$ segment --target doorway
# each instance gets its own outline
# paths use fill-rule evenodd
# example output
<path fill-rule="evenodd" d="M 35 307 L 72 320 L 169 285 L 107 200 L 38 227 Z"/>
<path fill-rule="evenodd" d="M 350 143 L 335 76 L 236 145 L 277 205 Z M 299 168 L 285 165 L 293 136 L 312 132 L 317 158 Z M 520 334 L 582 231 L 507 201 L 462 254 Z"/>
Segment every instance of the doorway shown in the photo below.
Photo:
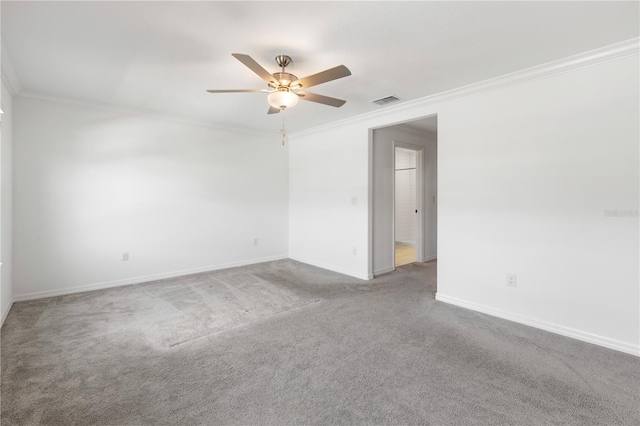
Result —
<path fill-rule="evenodd" d="M 413 263 L 422 258 L 422 254 L 418 252 L 422 245 L 422 184 L 422 148 L 399 142 L 394 142 L 394 213 L 393 217 L 394 253 L 394 267 Z"/>
<path fill-rule="evenodd" d="M 370 276 L 374 277 L 394 271 L 401 264 L 414 262 L 421 263 L 437 260 L 437 161 L 438 153 L 437 116 L 433 115 L 411 121 L 370 129 L 370 227 L 369 266 Z M 395 182 L 404 179 L 415 183 L 415 208 L 413 200 L 409 200 L 408 207 L 401 212 L 398 204 L 396 213 L 396 193 Z M 415 167 L 412 162 L 407 166 L 398 165 L 396 173 L 396 148 L 403 148 L 415 153 Z M 398 218 L 410 211 L 415 221 L 409 220 L 407 227 L 396 226 L 396 215 Z M 404 260 L 400 259 L 396 263 L 396 246 L 399 250 L 404 250 L 408 255 Z M 413 237 L 403 233 L 407 230 L 415 230 L 415 243 Z M 397 151 L 399 161 L 404 151 Z M 414 171 L 400 169 L 414 169 Z"/>

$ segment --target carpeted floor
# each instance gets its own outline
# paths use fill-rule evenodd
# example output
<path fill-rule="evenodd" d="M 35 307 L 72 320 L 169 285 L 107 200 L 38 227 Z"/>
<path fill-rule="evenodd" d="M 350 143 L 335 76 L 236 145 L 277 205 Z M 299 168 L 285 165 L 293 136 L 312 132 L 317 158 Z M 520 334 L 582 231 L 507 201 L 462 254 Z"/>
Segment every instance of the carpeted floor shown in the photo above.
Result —
<path fill-rule="evenodd" d="M 15 304 L 2 329 L 1 343 L 2 357 L 2 424 L 111 425 L 341 424 L 530 425 L 566 424 L 583 425 L 640 425 L 640 358 L 624 354 L 434 301 L 436 263 L 411 264 L 371 281 L 362 281 L 287 260 L 131 286 Z"/>

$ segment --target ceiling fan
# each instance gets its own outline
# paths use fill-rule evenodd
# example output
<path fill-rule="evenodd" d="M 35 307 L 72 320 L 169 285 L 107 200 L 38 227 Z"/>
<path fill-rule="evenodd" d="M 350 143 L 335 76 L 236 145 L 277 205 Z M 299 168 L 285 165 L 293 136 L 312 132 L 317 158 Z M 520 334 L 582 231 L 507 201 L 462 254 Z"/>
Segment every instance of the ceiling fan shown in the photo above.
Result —
<path fill-rule="evenodd" d="M 274 59 L 282 71 L 271 74 L 247 54 L 232 53 L 232 55 L 255 73 L 267 83 L 269 89 L 206 90 L 211 93 L 268 93 L 268 100 L 270 107 L 267 114 L 274 114 L 296 105 L 299 99 L 310 101 L 336 107 L 340 107 L 347 101 L 339 99 L 307 92 L 302 90 L 307 88 L 351 75 L 348 68 L 342 65 L 299 79 L 294 75 L 289 73 L 284 70 L 292 61 L 288 55 L 278 55 Z"/>

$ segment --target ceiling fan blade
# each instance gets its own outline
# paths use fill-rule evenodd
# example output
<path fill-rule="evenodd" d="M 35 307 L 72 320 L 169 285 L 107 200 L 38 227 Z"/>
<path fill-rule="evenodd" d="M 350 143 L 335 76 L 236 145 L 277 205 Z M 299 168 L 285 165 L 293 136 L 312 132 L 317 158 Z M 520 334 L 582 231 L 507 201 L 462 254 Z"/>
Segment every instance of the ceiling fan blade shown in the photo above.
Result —
<path fill-rule="evenodd" d="M 345 65 L 340 65 L 335 67 L 301 79 L 295 81 L 294 85 L 298 85 L 302 88 L 307 88 L 341 78 L 346 77 L 351 75 L 350 71 Z"/>
<path fill-rule="evenodd" d="M 276 114 L 280 112 L 281 110 L 281 109 L 270 106 L 269 111 L 268 109 L 268 114 Z"/>
<path fill-rule="evenodd" d="M 335 107 L 340 107 L 346 103 L 347 101 L 331 97 L 315 94 L 307 92 L 300 92 L 302 93 L 297 93 L 301 99 L 314 102 L 323 104 Z"/>
<path fill-rule="evenodd" d="M 266 93 L 269 91 L 265 89 L 241 89 L 237 90 L 231 89 L 233 90 L 217 90 L 213 89 L 215 90 L 207 90 L 207 92 L 212 93 Z"/>
<path fill-rule="evenodd" d="M 249 56 L 244 54 L 235 53 L 231 54 L 260 77 L 267 83 L 277 83 L 277 81 L 272 75 L 253 59 Z"/>

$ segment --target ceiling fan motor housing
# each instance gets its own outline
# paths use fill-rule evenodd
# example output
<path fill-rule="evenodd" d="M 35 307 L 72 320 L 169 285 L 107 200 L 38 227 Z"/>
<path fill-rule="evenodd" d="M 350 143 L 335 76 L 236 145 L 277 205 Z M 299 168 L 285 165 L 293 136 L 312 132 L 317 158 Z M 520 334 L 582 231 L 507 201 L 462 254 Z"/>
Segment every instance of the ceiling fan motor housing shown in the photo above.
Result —
<path fill-rule="evenodd" d="M 289 87 L 292 86 L 292 83 L 299 79 L 294 75 L 289 73 L 283 72 L 273 73 L 274 78 L 280 83 L 271 85 L 273 84 L 268 85 L 273 88 L 277 88 L 279 86 Z"/>
<path fill-rule="evenodd" d="M 268 85 L 273 88 L 284 87 L 288 87 L 292 85 L 290 84 L 298 79 L 295 75 L 285 72 L 285 67 L 292 63 L 291 57 L 284 55 L 279 55 L 275 57 L 276 64 L 282 68 L 281 72 L 275 73 L 273 75 L 276 80 L 280 84 Z"/>

